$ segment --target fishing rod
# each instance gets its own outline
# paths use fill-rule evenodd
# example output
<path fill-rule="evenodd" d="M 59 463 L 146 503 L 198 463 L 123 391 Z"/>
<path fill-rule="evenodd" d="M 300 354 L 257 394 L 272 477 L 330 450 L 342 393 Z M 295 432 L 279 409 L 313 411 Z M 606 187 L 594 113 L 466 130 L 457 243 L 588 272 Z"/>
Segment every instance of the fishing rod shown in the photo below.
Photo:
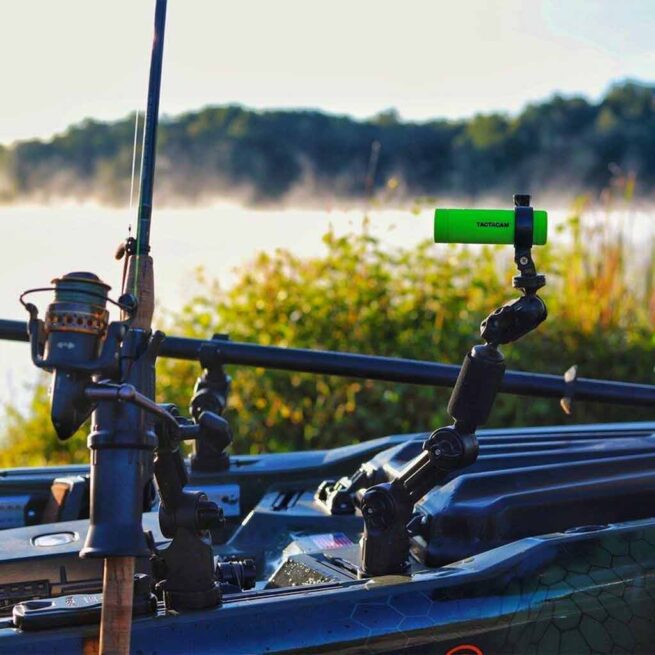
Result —
<path fill-rule="evenodd" d="M 155 394 L 155 380 L 153 342 L 150 336 L 154 304 L 154 272 L 153 261 L 150 255 L 150 229 L 152 212 L 162 67 L 166 20 L 167 0 L 156 0 L 153 39 L 150 66 L 144 132 L 136 244 L 128 238 L 124 254 L 127 258 L 127 280 L 123 280 L 124 300 L 129 305 L 123 312 L 123 319 L 130 318 L 130 332 L 140 331 L 136 339 L 144 350 L 141 367 L 137 364 L 135 389 L 153 401 Z M 129 654 L 132 620 L 135 565 L 135 556 L 144 550 L 140 543 L 133 552 L 112 555 L 112 548 L 106 549 L 104 539 L 100 539 L 100 552 L 107 550 L 103 581 L 103 602 L 100 627 L 99 644 L 100 653 Z M 151 418 L 144 413 L 137 418 L 150 437 L 154 426 Z M 87 540 L 88 554 L 94 553 L 94 545 Z M 152 465 L 149 461 L 145 469 L 151 477 Z M 148 446 L 155 443 L 149 438 Z M 100 499 L 96 496 L 93 500 L 97 503 Z M 132 430 L 137 427 L 133 421 Z M 137 537 L 136 542 L 144 540 Z M 139 514 L 138 523 L 142 520 Z"/>
<path fill-rule="evenodd" d="M 89 530 L 80 557 L 104 559 L 103 596 L 99 638 L 100 654 L 125 655 L 129 653 L 133 610 L 136 557 L 148 558 L 152 553 L 142 529 L 143 493 L 155 473 L 158 446 L 166 441 L 156 434 L 162 423 L 177 421 L 155 403 L 155 362 L 164 334 L 150 330 L 154 306 L 154 276 L 150 240 L 156 145 L 167 0 L 156 0 L 141 172 L 141 186 L 136 239 L 129 237 L 117 252 L 117 259 L 127 256 L 123 284 L 124 293 L 115 301 L 109 297 L 110 287 L 92 273 L 76 271 L 53 280 L 54 287 L 27 290 L 19 299 L 30 315 L 28 326 L 32 360 L 36 366 L 53 373 L 51 392 L 51 419 L 59 440 L 65 440 L 74 434 L 91 414 L 93 428 L 87 440 L 91 453 Z M 37 307 L 24 299 L 32 292 L 54 290 L 54 301 L 49 304 L 43 320 L 39 319 Z M 109 323 L 108 302 L 120 307 L 122 320 Z M 146 585 L 146 605 L 149 601 L 150 586 Z M 185 495 L 177 488 L 177 499 Z"/>
<path fill-rule="evenodd" d="M 159 356 L 186 361 L 201 361 L 201 355 L 214 360 L 216 365 L 234 365 L 366 379 L 438 387 L 453 387 L 459 373 L 460 366 L 418 360 L 309 349 L 278 347 L 231 341 L 224 336 L 208 340 L 180 337 L 166 336 L 160 347 Z M 509 394 L 532 397 L 567 398 L 585 401 L 595 401 L 622 405 L 651 407 L 655 406 L 655 385 L 642 384 L 580 377 L 564 376 L 509 370 L 505 374 L 500 391 Z M 25 322 L 0 319 L 0 340 L 27 341 L 28 337 Z"/>
<path fill-rule="evenodd" d="M 155 365 L 165 334 L 151 329 L 154 301 L 154 276 L 150 242 L 156 143 L 166 9 L 166 0 L 157 0 L 150 70 L 136 239 L 130 236 L 116 251 L 117 258 L 127 257 L 121 295 L 116 301 L 109 297 L 110 287 L 92 273 L 76 271 L 55 279 L 52 287 L 27 290 L 19 298 L 30 316 L 27 326 L 32 361 L 37 367 L 53 373 L 50 400 L 51 419 L 59 440 L 69 439 L 91 415 L 92 430 L 87 440 L 91 453 L 89 530 L 79 557 L 104 559 L 103 597 L 99 638 L 100 654 L 125 655 L 129 653 L 133 608 L 155 613 L 160 600 L 170 612 L 216 607 L 222 603 L 222 591 L 212 549 L 210 531 L 223 526 L 223 510 L 203 492 L 184 489 L 189 481 L 179 443 L 195 439 L 202 448 L 221 452 L 233 441 L 230 426 L 222 416 L 223 405 L 200 406 L 191 418 L 184 418 L 173 404 L 155 402 Z M 171 540 L 167 548 L 159 550 L 143 531 L 144 494 L 155 478 L 159 496 L 159 524 L 162 534 Z M 35 291 L 54 291 L 54 299 L 47 307 L 44 320 L 39 319 L 37 307 L 24 299 Z M 108 302 L 120 307 L 122 320 L 109 322 Z M 135 557 L 150 571 L 145 581 L 135 574 Z M 226 570 L 241 563 L 222 563 Z"/>

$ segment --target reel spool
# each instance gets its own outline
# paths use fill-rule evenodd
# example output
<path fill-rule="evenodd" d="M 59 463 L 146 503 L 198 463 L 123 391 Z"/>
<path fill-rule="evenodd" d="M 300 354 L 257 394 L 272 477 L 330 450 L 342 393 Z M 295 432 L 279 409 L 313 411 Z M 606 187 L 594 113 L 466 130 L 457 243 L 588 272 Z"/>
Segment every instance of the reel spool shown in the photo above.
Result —
<path fill-rule="evenodd" d="M 53 367 L 61 368 L 74 367 L 75 363 L 92 360 L 97 357 L 108 327 L 109 313 L 106 307 L 110 286 L 101 281 L 97 275 L 87 272 L 73 272 L 53 280 L 55 297 L 46 310 L 44 325 L 46 344 L 45 357 Z"/>

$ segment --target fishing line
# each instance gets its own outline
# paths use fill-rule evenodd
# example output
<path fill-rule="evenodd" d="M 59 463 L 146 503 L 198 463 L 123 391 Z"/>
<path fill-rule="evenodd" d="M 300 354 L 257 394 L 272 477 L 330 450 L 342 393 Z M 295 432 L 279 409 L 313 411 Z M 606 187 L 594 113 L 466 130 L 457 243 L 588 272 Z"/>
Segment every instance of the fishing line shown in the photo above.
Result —
<path fill-rule="evenodd" d="M 133 206 L 133 199 L 134 185 L 135 175 L 136 161 L 137 143 L 138 137 L 139 115 L 139 110 L 137 110 L 135 114 L 135 124 L 134 129 L 133 150 L 132 157 L 131 176 L 130 195 L 129 206 L 130 211 Z"/>
<path fill-rule="evenodd" d="M 137 241 L 135 257 L 136 257 L 135 267 L 134 284 L 133 292 L 135 297 L 138 297 L 138 280 L 139 276 L 138 274 L 140 261 L 141 231 L 137 226 Z M 145 146 L 146 132 L 146 122 L 144 119 L 144 124 L 142 132 L 141 159 L 140 163 L 139 186 L 139 195 L 141 195 L 142 191 Z"/>
<path fill-rule="evenodd" d="M 130 214 L 133 207 L 134 188 L 136 165 L 136 159 L 138 140 L 139 117 L 140 111 L 138 108 L 135 113 L 135 119 L 133 143 L 130 190 L 129 205 Z M 124 258 L 124 262 L 121 286 L 121 293 L 125 293 L 125 286 L 127 274 L 127 266 L 128 258 L 126 254 Z M 128 228 L 128 237 L 131 233 L 131 224 Z"/>
<path fill-rule="evenodd" d="M 142 132 L 142 136 L 141 155 L 140 167 L 139 194 L 141 194 L 144 163 L 145 142 L 146 134 L 145 123 L 144 119 L 144 124 Z"/>

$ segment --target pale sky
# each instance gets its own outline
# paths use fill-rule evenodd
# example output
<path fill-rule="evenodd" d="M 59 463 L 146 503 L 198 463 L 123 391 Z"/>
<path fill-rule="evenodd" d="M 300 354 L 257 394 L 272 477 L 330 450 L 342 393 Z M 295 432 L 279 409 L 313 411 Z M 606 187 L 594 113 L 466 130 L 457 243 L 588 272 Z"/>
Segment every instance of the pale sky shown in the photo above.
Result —
<path fill-rule="evenodd" d="M 542 100 L 556 91 L 598 98 L 612 81 L 626 77 L 655 81 L 655 3 L 651 0 L 406 0 L 402 2 L 383 0 L 169 0 L 161 108 L 169 116 L 209 104 L 238 103 L 253 107 L 311 107 L 364 118 L 394 106 L 403 118 L 460 117 L 493 110 L 518 111 L 528 102 Z M 144 106 L 154 0 L 0 0 L 0 144 L 34 136 L 48 136 L 87 116 L 112 120 Z"/>

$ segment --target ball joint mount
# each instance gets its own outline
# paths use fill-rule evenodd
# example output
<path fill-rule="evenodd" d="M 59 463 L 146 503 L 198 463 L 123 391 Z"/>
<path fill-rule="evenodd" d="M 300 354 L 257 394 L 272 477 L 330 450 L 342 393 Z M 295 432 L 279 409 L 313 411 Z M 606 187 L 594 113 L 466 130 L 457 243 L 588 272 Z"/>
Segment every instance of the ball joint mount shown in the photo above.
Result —
<path fill-rule="evenodd" d="M 516 341 L 535 329 L 547 316 L 546 306 L 536 292 L 545 285 L 545 277 L 537 273 L 531 254 L 533 229 L 533 212 L 528 195 L 515 195 L 515 231 L 514 235 L 515 261 L 520 273 L 513 278 L 513 286 L 523 292 L 520 297 L 495 310 L 481 322 L 480 331 L 484 344 L 475 346 L 466 356 L 448 404 L 448 413 L 454 420 L 453 425 L 437 429 L 424 441 L 421 453 L 408 463 L 394 480 L 372 486 L 359 495 L 359 504 L 364 522 L 364 530 L 360 545 L 360 577 L 409 573 L 410 535 L 417 529 L 422 517 L 413 515 L 414 505 L 434 487 L 444 484 L 454 472 L 471 465 L 478 457 L 477 428 L 487 422 L 504 375 L 506 362 L 498 346 Z M 344 495 L 355 492 L 342 483 L 332 494 L 332 500 L 344 503 Z M 324 487 L 319 491 L 327 500 L 331 492 Z"/>

